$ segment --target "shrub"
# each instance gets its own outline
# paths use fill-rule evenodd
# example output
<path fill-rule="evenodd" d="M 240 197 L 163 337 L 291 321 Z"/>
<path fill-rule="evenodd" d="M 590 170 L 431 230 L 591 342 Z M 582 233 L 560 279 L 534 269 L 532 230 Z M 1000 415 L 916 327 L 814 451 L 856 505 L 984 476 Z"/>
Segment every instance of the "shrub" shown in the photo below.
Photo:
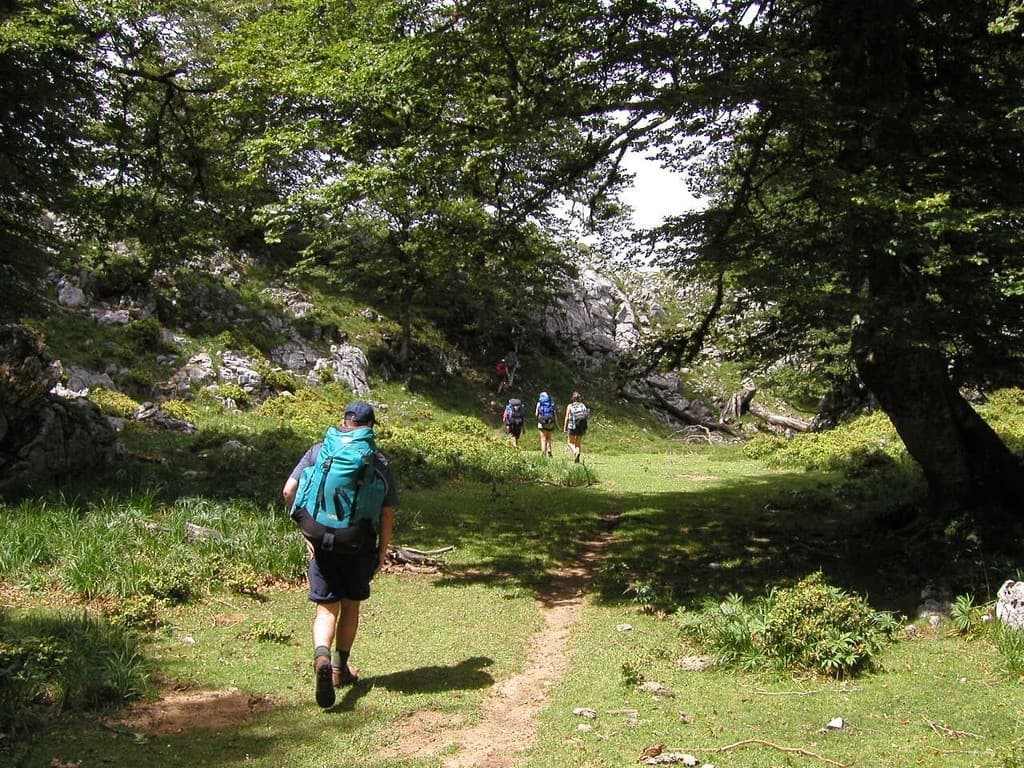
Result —
<path fill-rule="evenodd" d="M 73 617 L 33 614 L 17 619 L 6 613 L 0 615 L 0 686 L 6 695 L 0 696 L 0 731 L 20 731 L 29 728 L 53 706 L 66 711 L 87 711 L 111 702 L 120 702 L 140 695 L 148 683 L 148 672 L 136 648 L 136 641 L 132 634 L 83 614 Z"/>
<path fill-rule="evenodd" d="M 173 399 L 161 403 L 160 407 L 170 415 L 177 419 L 194 424 L 198 418 L 194 408 L 183 400 L 177 399 Z"/>
<path fill-rule="evenodd" d="M 966 637 L 972 637 L 978 634 L 985 626 L 987 615 L 986 607 L 974 604 L 973 596 L 969 595 L 956 596 L 950 607 L 950 617 L 956 631 L 960 635 Z"/>
<path fill-rule="evenodd" d="M 907 454 L 902 442 L 888 418 L 881 412 L 857 418 L 847 424 L 825 432 L 804 434 L 788 440 L 772 436 L 761 436 L 750 441 L 743 450 L 749 457 L 760 459 L 770 466 L 782 468 L 799 468 L 807 470 L 842 471 L 855 476 L 871 468 L 890 465 L 903 460 Z"/>
<path fill-rule="evenodd" d="M 826 583 L 820 571 L 804 579 L 791 588 L 775 590 L 748 606 L 736 595 L 718 605 L 710 604 L 700 613 L 681 615 L 683 631 L 709 649 L 719 663 L 753 669 L 762 667 L 810 672 L 840 679 L 869 669 L 872 660 L 895 635 L 899 623 L 890 613 L 873 611 L 864 600 Z"/>
<path fill-rule="evenodd" d="M 88 398 L 97 405 L 104 414 L 124 418 L 132 418 L 139 408 L 139 403 L 128 396 L 118 392 L 99 387 L 91 390 Z"/>
<path fill-rule="evenodd" d="M 249 406 L 250 402 L 249 394 L 239 384 L 232 382 L 227 382 L 218 385 L 216 392 L 217 397 L 223 399 L 232 399 L 240 408 L 245 408 Z"/>
<path fill-rule="evenodd" d="M 1001 669 L 1008 678 L 1015 679 L 1024 679 L 1024 629 L 1008 626 L 997 620 L 993 632 L 995 644 L 1002 658 Z"/>
<path fill-rule="evenodd" d="M 1008 388 L 992 393 L 988 398 L 987 402 L 978 408 L 980 414 L 989 422 L 1000 437 L 1011 449 L 1018 453 L 1024 453 L 1024 390 L 1016 388 Z"/>
<path fill-rule="evenodd" d="M 128 352 L 132 355 L 140 355 L 166 349 L 162 335 L 162 326 L 155 317 L 147 317 L 129 323 L 124 329 L 124 337 Z"/>

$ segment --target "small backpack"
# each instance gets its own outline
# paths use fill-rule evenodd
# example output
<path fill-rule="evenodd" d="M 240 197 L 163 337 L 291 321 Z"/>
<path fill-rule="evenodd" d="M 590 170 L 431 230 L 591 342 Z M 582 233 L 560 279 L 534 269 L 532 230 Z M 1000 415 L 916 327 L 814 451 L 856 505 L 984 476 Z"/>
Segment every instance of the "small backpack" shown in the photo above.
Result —
<path fill-rule="evenodd" d="M 517 426 L 525 423 L 525 410 L 521 400 L 514 398 L 508 401 L 503 417 L 503 421 L 510 426 Z"/>
<path fill-rule="evenodd" d="M 333 426 L 328 429 L 314 465 L 303 470 L 293 505 L 291 515 L 314 546 L 327 551 L 361 551 L 379 528 L 382 506 L 388 490 L 387 480 L 377 464 L 377 450 L 372 427 L 343 430 Z"/>
<path fill-rule="evenodd" d="M 573 402 L 568 405 L 569 417 L 569 429 L 582 430 L 586 429 L 589 416 L 589 411 L 585 405 L 581 402 Z"/>
<path fill-rule="evenodd" d="M 555 421 L 556 410 L 554 402 L 549 398 L 538 402 L 537 411 L 538 421 L 546 423 Z"/>

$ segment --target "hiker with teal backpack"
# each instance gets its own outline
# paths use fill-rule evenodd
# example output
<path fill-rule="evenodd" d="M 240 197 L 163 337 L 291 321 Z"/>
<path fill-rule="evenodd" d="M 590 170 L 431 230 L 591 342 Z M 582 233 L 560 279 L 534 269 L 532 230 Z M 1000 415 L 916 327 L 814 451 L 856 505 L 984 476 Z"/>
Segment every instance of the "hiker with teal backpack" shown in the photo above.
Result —
<path fill-rule="evenodd" d="M 554 401 L 547 392 L 541 392 L 535 410 L 535 414 L 540 435 L 540 450 L 542 455 L 552 457 L 552 433 L 556 425 L 557 409 Z"/>
<path fill-rule="evenodd" d="M 398 502 L 397 490 L 386 458 L 377 450 L 374 433 L 375 413 L 371 404 L 357 400 L 346 407 L 342 425 L 328 427 L 323 441 L 312 446 L 296 465 L 282 489 L 285 502 L 305 538 L 310 557 L 308 570 L 309 598 L 316 606 L 313 624 L 315 695 L 317 704 L 326 709 L 335 703 L 335 688 L 358 682 L 358 677 L 347 664 L 359 625 L 360 603 L 370 596 L 370 581 L 385 564 L 393 530 L 394 510 Z"/>
<path fill-rule="evenodd" d="M 574 391 L 571 396 L 569 404 L 566 409 L 563 429 L 568 434 L 567 443 L 568 450 L 574 457 L 574 461 L 578 463 L 581 459 L 581 449 L 582 439 L 587 430 L 589 415 L 589 410 L 583 402 L 579 392 Z"/>

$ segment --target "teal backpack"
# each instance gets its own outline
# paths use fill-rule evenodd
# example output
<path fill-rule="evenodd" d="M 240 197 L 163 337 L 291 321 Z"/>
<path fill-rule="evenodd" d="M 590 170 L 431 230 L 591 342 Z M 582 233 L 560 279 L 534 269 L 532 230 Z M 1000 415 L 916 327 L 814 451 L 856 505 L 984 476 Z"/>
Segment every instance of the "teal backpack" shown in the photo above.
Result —
<path fill-rule="evenodd" d="M 380 520 L 382 506 L 388 490 L 387 482 L 376 461 L 377 450 L 372 427 L 361 427 L 343 430 L 333 426 L 328 428 L 315 463 L 303 470 L 291 512 L 292 517 L 315 547 L 323 551 L 356 552 L 372 548 Z"/>

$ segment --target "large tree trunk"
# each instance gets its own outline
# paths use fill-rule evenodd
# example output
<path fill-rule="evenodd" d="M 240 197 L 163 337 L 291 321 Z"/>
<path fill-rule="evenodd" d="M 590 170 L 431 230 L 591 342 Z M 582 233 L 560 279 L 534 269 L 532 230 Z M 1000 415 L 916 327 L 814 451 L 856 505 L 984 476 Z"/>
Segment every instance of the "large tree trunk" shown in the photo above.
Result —
<path fill-rule="evenodd" d="M 986 526 L 997 526 L 1009 521 L 1024 522 L 1020 514 L 1024 507 L 1024 466 L 962 396 L 949 378 L 947 361 L 937 349 L 925 344 L 913 344 L 903 323 L 888 324 L 884 329 L 875 328 L 868 322 L 861 322 L 854 330 L 854 352 L 860 376 L 891 420 L 910 454 L 922 468 L 929 487 L 933 512 L 939 521 L 946 522 L 959 511 L 972 510 Z"/>

